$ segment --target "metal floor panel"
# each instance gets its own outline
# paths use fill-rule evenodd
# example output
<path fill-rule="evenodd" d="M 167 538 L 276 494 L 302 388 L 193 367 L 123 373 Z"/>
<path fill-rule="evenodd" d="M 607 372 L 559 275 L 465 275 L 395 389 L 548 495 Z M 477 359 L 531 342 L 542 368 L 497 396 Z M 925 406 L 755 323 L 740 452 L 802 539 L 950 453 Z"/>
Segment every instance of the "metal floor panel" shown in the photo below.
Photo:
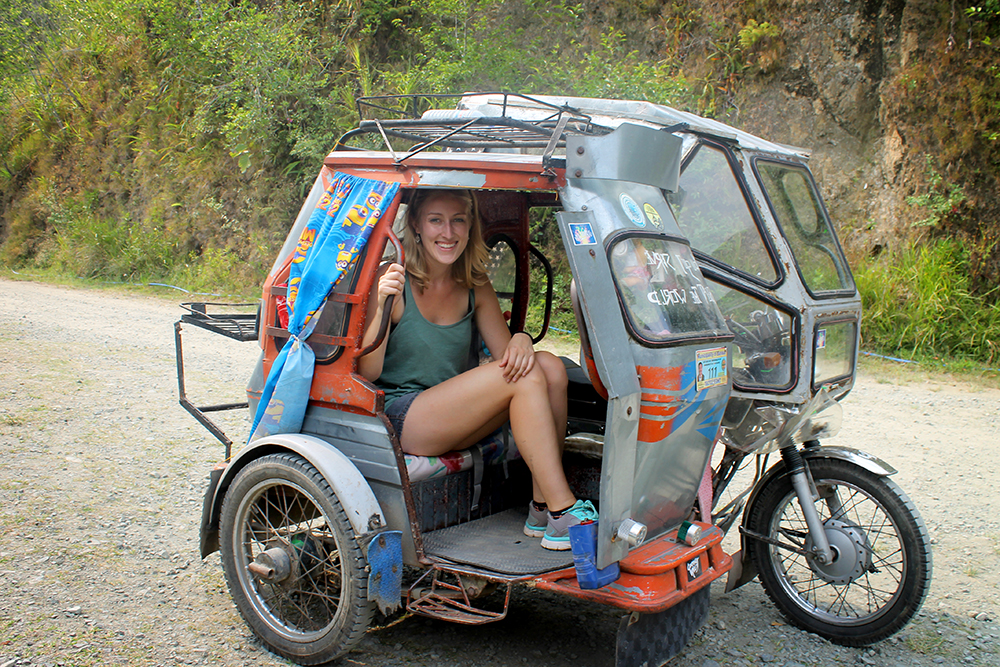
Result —
<path fill-rule="evenodd" d="M 542 573 L 564 568 L 572 565 L 572 551 L 551 551 L 540 547 L 540 538 L 527 537 L 522 533 L 528 511 L 524 509 L 513 509 L 470 522 L 422 534 L 425 553 L 433 559 L 469 565 L 506 575 L 524 575 Z"/>

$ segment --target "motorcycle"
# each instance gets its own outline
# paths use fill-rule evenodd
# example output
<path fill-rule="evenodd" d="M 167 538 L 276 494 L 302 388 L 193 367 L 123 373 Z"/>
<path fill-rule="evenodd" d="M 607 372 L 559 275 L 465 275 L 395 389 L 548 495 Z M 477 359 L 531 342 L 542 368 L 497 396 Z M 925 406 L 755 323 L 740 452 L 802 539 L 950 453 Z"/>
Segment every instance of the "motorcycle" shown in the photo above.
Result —
<path fill-rule="evenodd" d="M 748 458 L 756 458 L 756 473 L 750 485 L 724 506 L 713 508 L 713 521 L 725 531 L 743 514 L 739 530 L 745 555 L 735 559 L 740 566 L 731 571 L 727 592 L 757 577 L 769 597 L 792 624 L 846 646 L 864 646 L 891 636 L 906 624 L 918 610 L 930 584 L 932 559 L 927 528 L 910 498 L 889 478 L 896 470 L 879 458 L 850 448 L 820 445 L 820 440 L 837 435 L 842 417 L 841 406 L 824 386 L 799 410 L 767 404 L 753 406 L 737 421 L 728 423 L 719 443 L 726 449 L 713 474 L 713 498 L 720 498 Z M 748 350 L 747 373 L 759 364 L 759 347 L 764 335 L 750 336 L 742 349 Z M 768 469 L 767 456 L 777 451 L 781 459 Z M 758 326 L 762 334 L 770 330 L 768 324 Z M 737 342 L 748 332 L 737 333 Z"/>
<path fill-rule="evenodd" d="M 330 662 L 352 650 L 379 608 L 475 625 L 505 618 L 516 583 L 617 607 L 625 611 L 616 640 L 617 665 L 661 665 L 678 653 L 707 617 L 710 585 L 728 574 L 728 591 L 757 577 L 790 622 L 841 644 L 860 646 L 881 640 L 902 628 L 919 608 L 930 585 L 931 556 L 927 532 L 915 506 L 890 479 L 891 466 L 855 449 L 819 444 L 835 433 L 856 369 L 860 299 L 802 150 L 774 144 L 707 119 L 648 103 L 490 93 L 454 97 L 402 96 L 361 100 L 359 124 L 330 153 L 265 282 L 257 316 L 234 314 L 218 304 L 190 304 L 175 328 L 180 403 L 226 445 L 225 459 L 211 472 L 202 516 L 201 554 L 219 551 L 230 592 L 245 621 L 271 650 L 303 665 Z M 570 292 L 581 341 L 579 360 L 564 358 L 570 393 L 564 468 L 577 496 L 596 499 L 600 519 L 575 535 L 573 552 L 547 552 L 521 534 L 531 478 L 506 427 L 471 448 L 439 457 L 406 455 L 384 411 L 383 393 L 357 373 L 357 361 L 387 334 L 386 319 L 374 344 L 362 346 L 368 295 L 382 262 L 406 262 L 397 234 L 412 195 L 427 187 L 471 189 L 477 197 L 493 285 L 513 331 L 524 330 L 533 298 L 544 316 L 531 335 L 537 343 L 547 334 L 555 280 L 550 260 L 530 242 L 532 225 L 556 225 L 573 278 Z M 190 325 L 260 344 L 261 355 L 248 383 L 246 403 L 196 407 L 186 396 L 181 326 Z M 206 413 L 247 407 L 254 418 L 250 439 L 238 449 Z M 739 472 L 755 462 L 754 480 L 723 505 Z M 738 521 L 742 549 L 726 555 L 721 540 Z M 489 353 L 474 344 L 470 365 Z M 443 100 L 457 100 L 456 108 L 434 108 Z M 306 284 L 326 286 L 313 296 Z"/>

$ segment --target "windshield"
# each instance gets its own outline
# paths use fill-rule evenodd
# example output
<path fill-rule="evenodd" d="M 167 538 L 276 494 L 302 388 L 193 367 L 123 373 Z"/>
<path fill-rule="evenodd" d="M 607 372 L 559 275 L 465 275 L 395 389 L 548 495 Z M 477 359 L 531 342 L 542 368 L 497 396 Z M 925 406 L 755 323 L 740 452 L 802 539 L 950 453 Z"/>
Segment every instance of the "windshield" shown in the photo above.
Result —
<path fill-rule="evenodd" d="M 811 294 L 854 290 L 853 280 L 807 169 L 798 165 L 758 160 L 755 167 L 777 220 L 794 256 L 803 281 Z"/>
<path fill-rule="evenodd" d="M 707 287 L 688 245 L 660 236 L 630 235 L 617 239 L 610 248 L 609 254 L 613 276 L 633 332 L 639 340 L 651 343 L 664 343 L 673 338 L 690 338 L 694 335 L 716 335 L 727 330 L 711 290 Z"/>
<path fill-rule="evenodd" d="M 792 384 L 794 362 L 793 316 L 788 313 L 758 298 L 717 282 L 709 281 L 710 287 L 731 331 L 739 353 L 734 352 L 732 362 L 734 383 L 741 388 L 757 388 L 767 390 L 787 390 Z"/>
<path fill-rule="evenodd" d="M 679 180 L 678 192 L 669 194 L 669 201 L 680 228 L 694 249 L 765 284 L 772 284 L 778 280 L 778 274 L 737 179 L 723 150 L 707 145 L 701 145 L 685 166 Z"/>

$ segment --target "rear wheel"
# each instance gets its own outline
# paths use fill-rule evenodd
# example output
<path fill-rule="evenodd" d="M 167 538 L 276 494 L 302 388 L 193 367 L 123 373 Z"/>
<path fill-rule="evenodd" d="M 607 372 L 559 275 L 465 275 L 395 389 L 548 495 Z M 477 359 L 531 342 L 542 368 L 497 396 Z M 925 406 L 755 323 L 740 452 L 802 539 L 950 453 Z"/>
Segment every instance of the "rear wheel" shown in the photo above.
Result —
<path fill-rule="evenodd" d="M 374 607 L 367 599 L 366 563 L 342 506 L 323 476 L 308 462 L 294 454 L 273 454 L 252 462 L 237 474 L 226 494 L 221 516 L 220 547 L 223 568 L 232 597 L 247 624 L 271 650 L 300 664 L 313 665 L 328 662 L 348 652 L 367 631 Z"/>
<path fill-rule="evenodd" d="M 750 547 L 763 588 L 791 623 L 844 645 L 863 646 L 885 638 L 902 628 L 920 607 L 929 587 L 931 572 L 930 540 L 922 519 L 907 495 L 892 481 L 842 460 L 812 459 L 808 464 L 821 499 L 816 504 L 835 557 L 828 565 L 802 553 L 750 538 Z M 772 476 L 748 515 L 748 529 L 811 554 L 812 541 L 788 473 Z"/>

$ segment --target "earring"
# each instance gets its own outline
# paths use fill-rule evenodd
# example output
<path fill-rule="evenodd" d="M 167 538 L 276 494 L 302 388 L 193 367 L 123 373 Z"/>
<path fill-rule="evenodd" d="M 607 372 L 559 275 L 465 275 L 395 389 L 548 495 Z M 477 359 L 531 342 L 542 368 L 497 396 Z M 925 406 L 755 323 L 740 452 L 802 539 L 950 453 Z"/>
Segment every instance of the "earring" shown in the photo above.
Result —
<path fill-rule="evenodd" d="M 416 233 L 415 238 L 416 242 L 418 245 L 421 244 L 421 235 L 418 233 Z"/>

